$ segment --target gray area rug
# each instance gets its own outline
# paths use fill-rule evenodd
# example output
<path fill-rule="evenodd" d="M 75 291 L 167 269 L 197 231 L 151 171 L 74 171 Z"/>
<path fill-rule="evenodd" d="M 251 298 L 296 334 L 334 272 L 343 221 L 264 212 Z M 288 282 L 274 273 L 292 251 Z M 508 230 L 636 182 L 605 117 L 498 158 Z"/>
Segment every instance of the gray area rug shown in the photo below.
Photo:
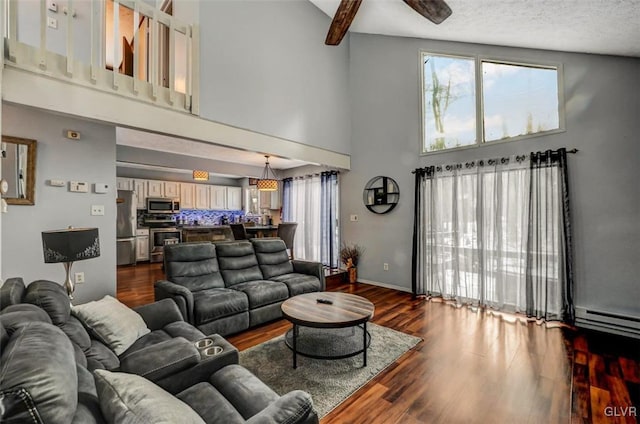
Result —
<path fill-rule="evenodd" d="M 403 354 L 418 344 L 422 339 L 368 322 L 367 328 L 371 336 L 371 341 L 367 354 L 367 368 L 362 367 L 362 354 L 349 358 L 334 360 L 313 359 L 298 355 L 298 369 L 292 369 L 292 351 L 285 345 L 284 336 L 280 336 L 241 352 L 240 353 L 240 364 L 247 368 L 279 394 L 284 394 L 292 390 L 304 390 L 312 395 L 314 405 L 319 417 L 323 417 L 390 365 Z"/>

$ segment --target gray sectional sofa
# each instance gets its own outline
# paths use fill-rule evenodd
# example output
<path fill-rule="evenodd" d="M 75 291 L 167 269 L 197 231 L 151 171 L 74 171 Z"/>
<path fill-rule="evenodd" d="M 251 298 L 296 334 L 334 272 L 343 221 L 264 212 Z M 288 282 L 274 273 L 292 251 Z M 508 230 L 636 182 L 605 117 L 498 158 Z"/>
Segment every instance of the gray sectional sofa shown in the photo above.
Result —
<path fill-rule="evenodd" d="M 120 305 L 143 322 L 144 331 L 125 349 L 118 354 L 111 347 L 112 340 L 105 341 L 103 331 L 84 315 L 85 309 L 100 310 L 94 305 L 84 304 L 71 310 L 65 290 L 58 284 L 47 281 L 34 282 L 25 289 L 21 280 L 15 279 L 0 287 L 0 422 L 96 424 L 111 423 L 264 423 L 317 424 L 318 420 L 309 395 L 301 391 L 294 391 L 280 396 L 238 363 L 238 351 L 219 335 L 208 336 L 184 321 L 175 303 L 167 299 L 132 310 Z M 208 355 L 206 349 L 195 343 L 203 339 L 210 339 L 212 345 L 218 346 L 216 355 Z M 130 315 L 125 322 L 133 321 Z"/>
<path fill-rule="evenodd" d="M 155 282 L 155 300 L 170 298 L 176 302 L 185 320 L 207 334 L 217 333 L 226 336 L 280 318 L 282 314 L 280 306 L 284 300 L 299 294 L 326 290 L 322 265 L 317 262 L 290 260 L 284 242 L 278 238 L 257 238 L 248 240 L 219 243 L 183 243 L 165 246 L 164 260 L 166 280 Z"/>

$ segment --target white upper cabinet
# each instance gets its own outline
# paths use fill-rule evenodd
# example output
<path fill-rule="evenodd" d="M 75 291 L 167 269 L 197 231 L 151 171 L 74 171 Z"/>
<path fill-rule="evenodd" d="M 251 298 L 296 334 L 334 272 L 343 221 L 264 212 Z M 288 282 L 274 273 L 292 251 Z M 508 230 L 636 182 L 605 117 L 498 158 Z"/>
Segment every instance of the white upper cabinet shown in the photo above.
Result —
<path fill-rule="evenodd" d="M 226 187 L 227 191 L 227 202 L 226 209 L 231 210 L 242 210 L 242 187 Z"/>
<path fill-rule="evenodd" d="M 179 198 L 180 196 L 180 192 L 181 184 L 177 182 L 171 182 L 165 181 L 167 182 L 163 182 L 164 186 L 164 197 L 175 198 Z"/>
<path fill-rule="evenodd" d="M 164 197 L 164 181 L 148 180 L 147 185 L 147 193 L 148 197 Z"/>
<path fill-rule="evenodd" d="M 120 177 L 117 177 L 117 189 L 120 190 L 133 190 L 133 179 Z"/>
<path fill-rule="evenodd" d="M 137 200 L 137 209 L 146 209 L 147 188 L 147 180 L 139 179 L 133 179 L 133 190 L 135 191 Z"/>
<path fill-rule="evenodd" d="M 195 184 L 195 209 L 210 209 L 209 200 L 209 185 L 199 184 Z"/>
<path fill-rule="evenodd" d="M 227 209 L 227 186 L 220 186 L 210 185 L 210 202 L 209 209 L 222 210 Z"/>
<path fill-rule="evenodd" d="M 181 209 L 192 209 L 196 208 L 195 194 L 196 184 L 188 183 L 181 183 L 180 190 L 180 205 Z"/>
<path fill-rule="evenodd" d="M 242 210 L 243 201 L 242 197 L 243 191 L 241 187 L 225 186 L 202 184 L 140 179 L 117 177 L 117 188 L 123 190 L 132 190 L 136 193 L 138 209 L 146 209 L 147 197 L 165 197 L 179 199 L 181 209 Z M 262 193 L 267 195 L 268 201 L 273 202 L 271 193 Z M 265 206 L 261 204 L 261 208 L 271 207 L 271 203 Z"/>

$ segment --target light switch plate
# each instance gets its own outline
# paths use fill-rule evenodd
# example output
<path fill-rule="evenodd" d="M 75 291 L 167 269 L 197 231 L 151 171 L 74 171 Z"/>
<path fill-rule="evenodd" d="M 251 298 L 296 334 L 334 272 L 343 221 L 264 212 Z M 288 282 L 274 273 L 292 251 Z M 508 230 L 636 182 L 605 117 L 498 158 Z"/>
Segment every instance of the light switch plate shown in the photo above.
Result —
<path fill-rule="evenodd" d="M 63 180 L 50 179 L 49 181 L 49 185 L 55 187 L 64 187 L 65 185 L 65 181 Z"/>
<path fill-rule="evenodd" d="M 355 222 L 359 221 L 357 220 L 359 219 L 357 214 L 351 214 L 350 217 L 350 221 Z"/>

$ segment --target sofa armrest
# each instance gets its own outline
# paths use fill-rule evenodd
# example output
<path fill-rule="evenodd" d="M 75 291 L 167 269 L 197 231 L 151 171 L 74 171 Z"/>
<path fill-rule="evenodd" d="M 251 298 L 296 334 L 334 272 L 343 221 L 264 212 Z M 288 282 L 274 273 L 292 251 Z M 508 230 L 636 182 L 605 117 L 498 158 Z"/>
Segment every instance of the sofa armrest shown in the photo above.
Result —
<path fill-rule="evenodd" d="M 212 356 L 207 356 L 204 352 L 206 348 L 199 349 L 200 360 L 197 364 L 180 372 L 154 382 L 159 386 L 170 393 L 175 394 L 180 392 L 200 382 L 207 382 L 213 374 L 219 370 L 229 365 L 238 364 L 239 360 L 238 350 L 220 335 L 214 335 L 206 336 L 207 339 L 211 339 L 213 342 L 211 346 L 217 346 L 222 347 L 222 352 Z"/>
<path fill-rule="evenodd" d="M 173 322 L 180 321 L 184 321 L 182 314 L 175 302 L 171 299 L 163 299 L 156 302 L 149 304 L 136 307 L 133 308 L 144 320 L 148 328 L 152 331 L 161 329 Z"/>
<path fill-rule="evenodd" d="M 177 305 L 185 321 L 193 324 L 195 323 L 193 313 L 193 294 L 185 287 L 166 280 L 159 280 L 154 285 L 155 300 L 159 300 L 167 298 L 173 299 Z"/>
<path fill-rule="evenodd" d="M 318 422 L 318 418 L 313 409 L 313 405 L 311 397 L 308 393 L 300 390 L 295 390 L 284 395 L 257 414 L 247 420 L 247 424 L 267 424 L 282 423 L 291 424 L 302 423 L 309 424 Z"/>
<path fill-rule="evenodd" d="M 152 381 L 156 381 L 196 365 L 200 359 L 200 354 L 197 348 L 192 343 L 181 337 L 178 337 L 148 346 L 131 353 L 120 359 L 120 369 L 125 372 L 132 373 L 142 376 Z"/>
<path fill-rule="evenodd" d="M 320 280 L 321 287 L 321 291 L 325 291 L 326 287 L 323 265 L 319 262 L 306 261 L 300 260 L 292 260 L 293 269 L 296 273 L 312 275 L 316 277 Z"/>

